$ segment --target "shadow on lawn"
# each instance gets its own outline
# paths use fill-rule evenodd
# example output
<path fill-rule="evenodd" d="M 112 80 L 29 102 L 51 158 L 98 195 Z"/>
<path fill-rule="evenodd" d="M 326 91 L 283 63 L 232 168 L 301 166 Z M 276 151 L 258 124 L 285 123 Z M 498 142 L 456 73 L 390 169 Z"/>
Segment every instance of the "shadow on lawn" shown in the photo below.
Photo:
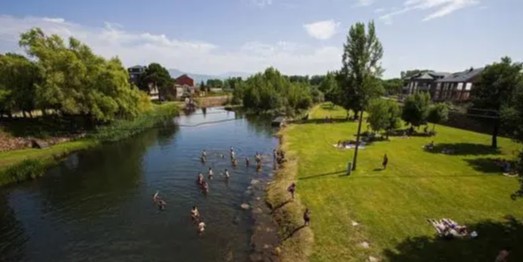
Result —
<path fill-rule="evenodd" d="M 397 245 L 393 250 L 387 249 L 382 253 L 387 260 L 392 262 L 419 261 L 494 261 L 497 255 L 501 249 L 509 247 L 511 250 L 507 261 L 523 261 L 523 244 L 523 224 L 512 217 L 507 216 L 505 222 L 482 221 L 476 224 L 466 225 L 469 229 L 477 231 L 479 235 L 476 239 L 460 239 L 446 240 L 438 238 L 424 236 L 420 237 L 407 238 Z"/>
<path fill-rule="evenodd" d="M 484 155 L 495 154 L 499 154 L 502 152 L 497 148 L 493 148 L 488 145 L 483 144 L 463 143 L 435 143 L 433 150 L 426 150 L 427 152 L 436 153 L 442 153 L 452 155 Z"/>
<path fill-rule="evenodd" d="M 319 178 L 326 176 L 337 175 L 335 174 L 340 174 L 340 176 L 345 176 L 347 172 L 347 170 L 340 170 L 342 171 L 337 171 L 326 173 L 325 173 L 314 175 L 309 176 L 300 178 L 297 180 L 305 180 Z"/>
<path fill-rule="evenodd" d="M 480 172 L 489 173 L 495 173 L 500 174 L 502 171 L 501 167 L 496 164 L 496 159 L 492 158 L 478 158 L 476 159 L 465 159 L 466 162 L 474 169 Z"/>

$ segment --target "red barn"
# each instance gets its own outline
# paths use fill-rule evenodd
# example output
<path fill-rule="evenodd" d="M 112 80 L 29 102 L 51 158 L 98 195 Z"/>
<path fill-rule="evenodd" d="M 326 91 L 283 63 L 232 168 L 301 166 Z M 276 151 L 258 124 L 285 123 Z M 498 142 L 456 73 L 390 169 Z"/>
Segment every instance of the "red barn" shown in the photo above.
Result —
<path fill-rule="evenodd" d="M 194 80 L 185 74 L 177 78 L 176 79 L 175 81 L 176 85 L 185 86 L 190 86 L 190 87 L 194 86 Z"/>

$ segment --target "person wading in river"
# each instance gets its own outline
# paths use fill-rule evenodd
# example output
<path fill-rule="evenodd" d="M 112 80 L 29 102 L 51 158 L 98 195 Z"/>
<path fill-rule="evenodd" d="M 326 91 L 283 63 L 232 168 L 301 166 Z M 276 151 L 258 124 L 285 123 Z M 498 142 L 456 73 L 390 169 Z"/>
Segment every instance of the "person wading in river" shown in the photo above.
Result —
<path fill-rule="evenodd" d="M 227 181 L 230 177 L 230 175 L 228 169 L 225 169 L 224 174 Z"/>
<path fill-rule="evenodd" d="M 249 158 L 247 157 L 246 156 L 245 161 L 246 167 L 249 167 L 250 163 L 249 162 Z"/>
<path fill-rule="evenodd" d="M 214 175 L 211 167 L 209 167 L 208 173 L 208 177 L 209 179 L 213 179 L 213 177 Z"/>

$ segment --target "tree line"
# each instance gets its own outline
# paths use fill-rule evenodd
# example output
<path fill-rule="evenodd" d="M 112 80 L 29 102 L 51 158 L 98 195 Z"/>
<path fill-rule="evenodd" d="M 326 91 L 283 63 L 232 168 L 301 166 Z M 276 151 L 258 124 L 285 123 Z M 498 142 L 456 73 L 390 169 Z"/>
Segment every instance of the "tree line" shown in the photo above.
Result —
<path fill-rule="evenodd" d="M 241 103 L 247 109 L 257 111 L 270 111 L 277 112 L 289 115 L 294 115 L 301 110 L 308 109 L 314 103 L 323 101 L 323 95 L 320 91 L 313 87 L 307 82 L 293 82 L 289 77 L 282 75 L 276 68 L 269 67 L 264 72 L 256 74 L 243 81 L 236 79 L 233 91 L 233 103 Z"/>
<path fill-rule="evenodd" d="M 34 28 L 20 35 L 19 45 L 24 49 L 27 56 L 9 53 L 0 56 L 0 116 L 11 116 L 15 113 L 20 112 L 25 116 L 31 117 L 35 110 L 40 110 L 44 115 L 50 112 L 60 116 L 71 115 L 80 116 L 93 122 L 105 122 L 125 118 L 133 118 L 150 107 L 150 101 L 146 94 L 131 86 L 127 71 L 118 58 L 105 59 L 93 53 L 89 47 L 71 36 L 67 41 L 56 35 L 46 35 L 40 28 Z"/>

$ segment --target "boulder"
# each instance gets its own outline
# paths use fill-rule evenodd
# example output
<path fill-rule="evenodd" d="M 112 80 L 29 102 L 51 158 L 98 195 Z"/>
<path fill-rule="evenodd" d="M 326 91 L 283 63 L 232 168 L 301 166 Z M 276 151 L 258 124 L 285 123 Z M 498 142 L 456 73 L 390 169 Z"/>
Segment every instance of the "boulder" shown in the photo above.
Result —
<path fill-rule="evenodd" d="M 244 210 L 248 210 L 250 207 L 250 205 L 246 203 L 243 203 L 239 206 Z"/>
<path fill-rule="evenodd" d="M 33 148 L 37 148 L 41 149 L 49 147 L 49 143 L 46 142 L 46 141 L 38 139 L 31 139 L 31 144 Z"/>

